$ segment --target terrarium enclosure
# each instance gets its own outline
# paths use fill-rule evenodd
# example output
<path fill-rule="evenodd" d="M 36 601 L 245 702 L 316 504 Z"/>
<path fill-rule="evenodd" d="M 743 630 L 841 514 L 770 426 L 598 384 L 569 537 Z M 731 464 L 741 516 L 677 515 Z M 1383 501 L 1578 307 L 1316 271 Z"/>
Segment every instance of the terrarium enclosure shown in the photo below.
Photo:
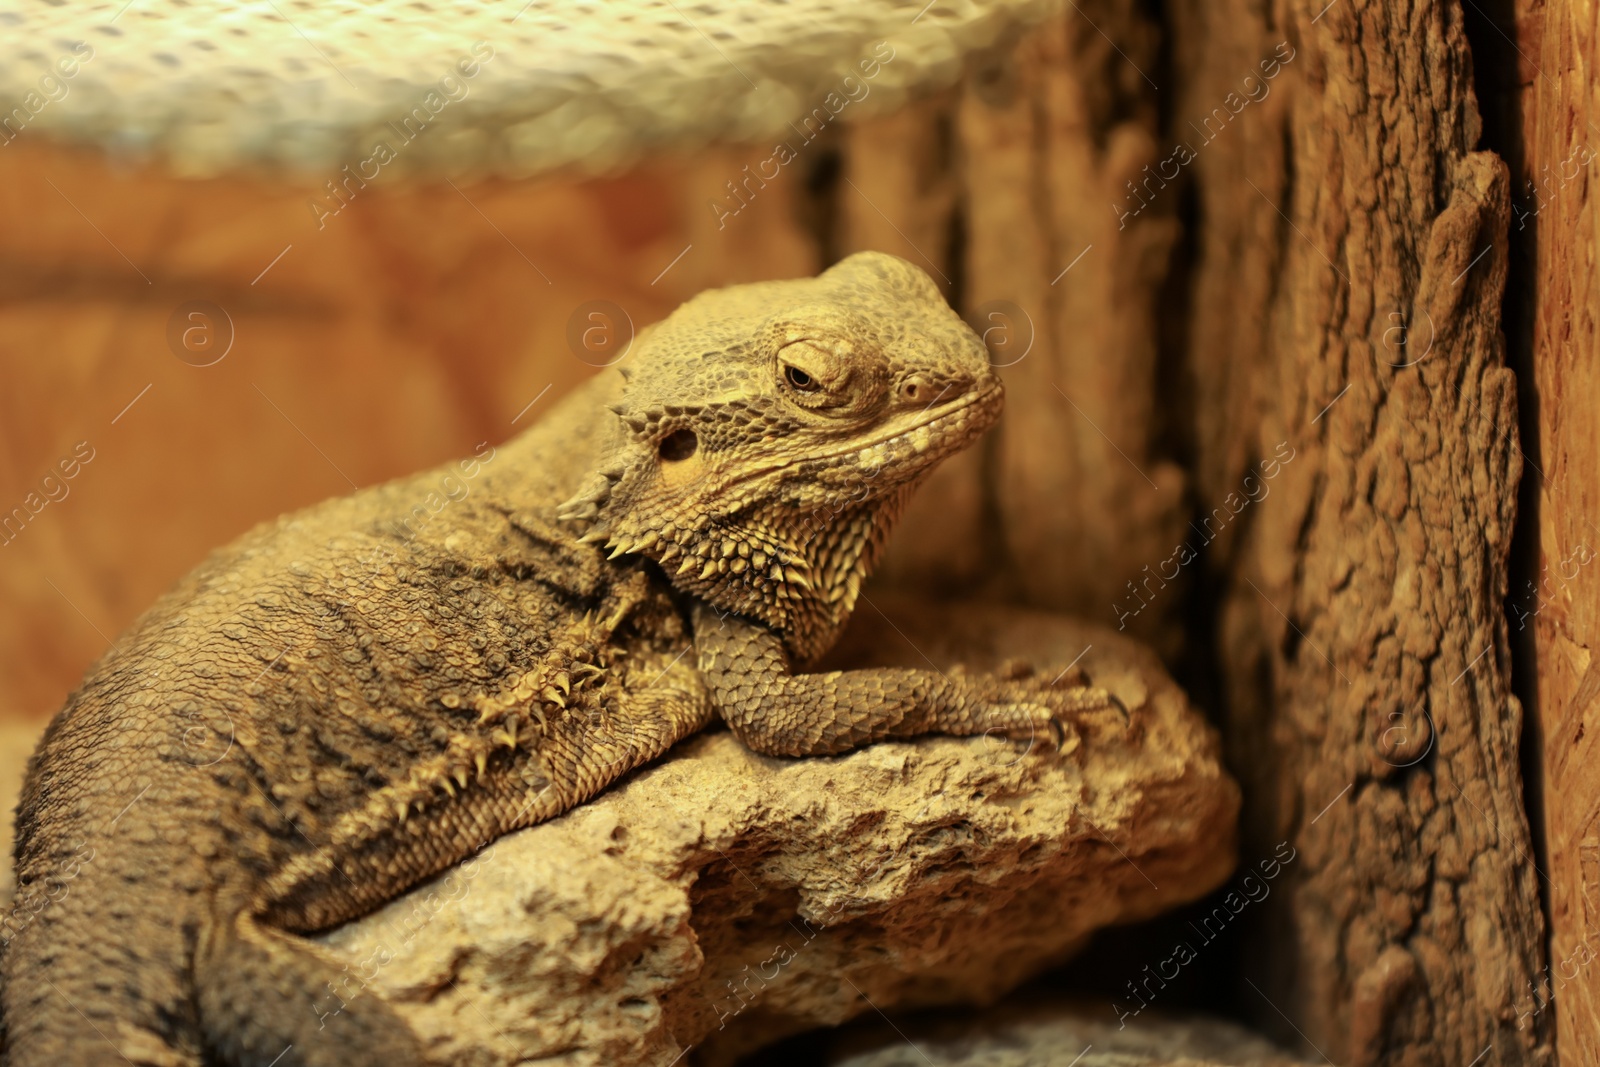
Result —
<path fill-rule="evenodd" d="M 883 938 L 1014 940 L 1018 963 L 878 982 L 787 1015 L 678 989 L 640 1026 L 694 1029 L 701 1063 L 979 1063 L 948 1050 L 985 1039 L 1062 1067 L 1142 1033 L 1144 1062 L 1513 1065 L 1600 1063 L 1600 982 L 1590 938 L 1600 920 L 1600 775 L 1586 770 L 1600 676 L 1589 646 L 1600 612 L 1595 575 L 1597 214 L 1588 195 L 1600 139 L 1593 7 L 1475 0 L 824 3 L 119 3 L 0 8 L 0 710 L 6 819 L 43 724 L 120 631 L 213 548 L 284 512 L 504 443 L 596 373 L 626 360 L 648 326 L 703 289 L 814 274 L 860 250 L 889 252 L 923 269 L 983 340 L 1007 390 L 1004 417 L 977 446 L 942 465 L 914 499 L 870 585 L 858 648 L 895 646 L 884 618 L 917 618 L 927 654 L 965 626 L 1001 660 L 1047 634 L 1099 648 L 1107 672 L 1167 671 L 1219 737 L 1224 779 L 1165 778 L 1169 808 L 1092 809 L 1116 830 L 1075 829 L 1123 895 L 1080 925 L 1051 916 L 1098 906 L 1048 878 L 1008 898 L 1006 871 L 1033 871 L 1020 853 L 981 869 L 881 920 Z M 704 862 L 689 919 L 716 982 L 767 961 L 766 921 L 798 911 L 778 890 L 741 899 L 739 864 L 679 837 L 661 806 L 626 793 L 539 829 L 588 899 L 632 884 L 600 859 L 613 825 L 656 825 L 660 866 Z M 880 792 L 784 769 L 759 780 L 771 819 L 806 819 L 808 789 L 890 827 L 965 770 L 949 753 L 886 775 Z M 696 791 L 695 763 L 733 760 L 713 736 L 670 758 L 652 780 L 687 811 L 758 802 Z M 1217 742 L 1177 718 L 1182 695 L 1151 681 L 1175 767 Z M 909 597 L 1044 609 L 1092 626 L 951 611 L 891 610 Z M 999 1004 L 955 1039 L 896 1009 Z M 809 951 L 818 976 L 859 965 L 858 929 Z M 856 1017 L 890 1027 L 888 1038 L 796 1032 Z M 1005 835 L 974 803 L 941 824 Z M 1239 1023 L 1181 1026 L 1157 1018 L 1184 1009 Z M 826 841 L 794 845 L 825 872 Z M 630 952 L 629 931 L 584 950 Z M 537 968 L 507 938 L 503 966 Z M 350 952 L 377 926 L 333 933 Z M 1119 763 L 1101 786 L 1145 781 Z"/>

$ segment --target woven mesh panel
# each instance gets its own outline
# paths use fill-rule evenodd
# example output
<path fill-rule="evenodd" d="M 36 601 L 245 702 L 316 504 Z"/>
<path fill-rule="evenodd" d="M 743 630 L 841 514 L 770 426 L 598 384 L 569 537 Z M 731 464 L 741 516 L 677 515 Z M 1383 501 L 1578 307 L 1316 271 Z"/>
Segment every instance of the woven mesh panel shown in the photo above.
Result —
<path fill-rule="evenodd" d="M 181 174 L 208 174 L 246 165 L 324 170 L 365 163 L 411 171 L 526 175 L 572 164 L 588 172 L 607 172 L 649 152 L 686 151 L 713 140 L 757 141 L 776 136 L 792 122 L 856 118 L 894 108 L 909 92 L 951 82 L 968 53 L 993 47 L 1053 10 L 1055 0 L 747 0 L 474 2 L 274 0 L 242 4 L 215 0 L 121 0 L 109 3 L 5 3 L 0 16 L 0 148 L 22 136 L 66 138 L 166 160 Z"/>

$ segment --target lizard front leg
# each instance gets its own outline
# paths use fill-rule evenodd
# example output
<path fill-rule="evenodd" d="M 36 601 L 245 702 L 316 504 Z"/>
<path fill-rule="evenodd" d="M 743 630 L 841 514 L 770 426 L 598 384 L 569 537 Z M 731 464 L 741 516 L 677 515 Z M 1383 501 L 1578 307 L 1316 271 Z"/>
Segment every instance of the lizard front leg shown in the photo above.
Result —
<path fill-rule="evenodd" d="M 934 733 L 964 735 L 996 733 L 1022 739 L 1044 738 L 1061 748 L 1079 716 L 1109 709 L 1125 720 L 1126 712 L 1118 698 L 1103 689 L 1074 685 L 1056 688 L 1031 679 L 900 668 L 883 668 L 794 675 L 781 638 L 759 624 L 700 605 L 695 612 L 695 644 L 699 665 L 720 714 L 744 745 L 768 755 L 805 756 L 838 753 L 878 740 Z"/>

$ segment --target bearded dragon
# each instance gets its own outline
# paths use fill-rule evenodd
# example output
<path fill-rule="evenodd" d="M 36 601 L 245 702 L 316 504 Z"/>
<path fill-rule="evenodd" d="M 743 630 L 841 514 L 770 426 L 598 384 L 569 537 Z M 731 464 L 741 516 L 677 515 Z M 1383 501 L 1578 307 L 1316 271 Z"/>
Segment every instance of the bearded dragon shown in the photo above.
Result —
<path fill-rule="evenodd" d="M 1083 715 L 1116 703 L 1080 676 L 1053 686 L 1029 678 L 890 668 L 805 673 L 837 636 L 910 493 L 941 460 L 973 443 L 1000 415 L 1003 391 L 979 341 L 920 270 L 887 254 L 861 253 L 813 278 L 736 286 L 699 295 L 638 338 L 627 361 L 590 382 L 516 440 L 441 470 L 365 490 L 267 523 L 213 555 L 158 602 L 97 663 L 48 728 L 27 772 L 16 829 L 17 903 L 6 920 L 0 969 L 9 1063 L 17 1067 L 118 1063 L 418 1067 L 428 1061 L 417 1037 L 375 993 L 333 1000 L 339 966 L 304 936 L 361 916 L 509 832 L 558 816 L 719 717 L 753 751 L 793 757 L 838 753 L 875 740 L 935 733 L 1068 739 Z"/>

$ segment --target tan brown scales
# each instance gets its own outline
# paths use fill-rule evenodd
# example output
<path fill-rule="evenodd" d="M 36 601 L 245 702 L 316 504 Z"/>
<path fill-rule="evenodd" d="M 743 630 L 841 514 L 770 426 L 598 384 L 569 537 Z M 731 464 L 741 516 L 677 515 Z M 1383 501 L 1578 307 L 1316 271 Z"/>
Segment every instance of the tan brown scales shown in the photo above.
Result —
<path fill-rule="evenodd" d="M 334 996 L 340 966 L 301 936 L 360 916 L 509 831 L 557 816 L 720 716 L 752 750 L 790 756 L 836 753 L 879 738 L 994 731 L 1061 742 L 1073 717 L 1115 704 L 1102 690 L 1031 680 L 899 669 L 797 674 L 832 644 L 908 495 L 939 461 L 969 445 L 999 416 L 1003 393 L 980 344 L 921 271 L 886 254 L 864 253 L 812 279 L 746 285 L 702 294 L 640 337 L 625 369 L 600 376 L 518 439 L 458 464 L 337 499 L 264 525 L 208 559 L 122 635 L 51 724 L 30 764 L 16 825 L 17 899 L 3 931 L 3 1002 L 8 1062 L 16 1067 L 88 1064 L 410 1066 L 427 1062 L 417 1039 L 377 995 Z"/>

